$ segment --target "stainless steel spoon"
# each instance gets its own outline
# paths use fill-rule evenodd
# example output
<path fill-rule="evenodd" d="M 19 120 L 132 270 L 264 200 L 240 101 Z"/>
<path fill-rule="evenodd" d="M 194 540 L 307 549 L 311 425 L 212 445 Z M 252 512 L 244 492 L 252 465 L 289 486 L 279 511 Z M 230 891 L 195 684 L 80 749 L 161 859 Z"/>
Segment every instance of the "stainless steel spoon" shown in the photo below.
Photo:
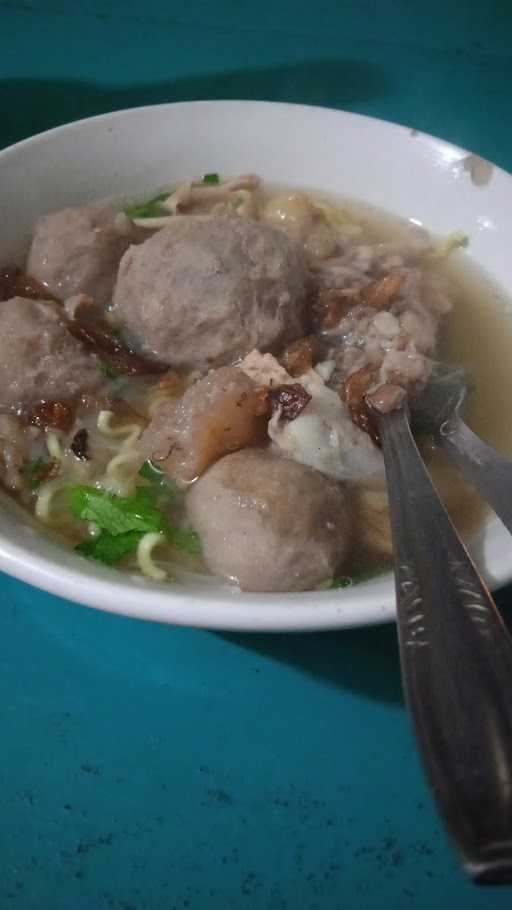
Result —
<path fill-rule="evenodd" d="M 512 463 L 477 436 L 467 425 L 461 417 L 467 394 L 467 381 L 464 369 L 445 368 L 439 364 L 424 391 L 411 405 L 414 426 L 419 429 L 431 433 L 440 449 L 454 464 L 465 478 L 483 497 L 512 534 Z"/>
<path fill-rule="evenodd" d="M 384 416 L 372 408 L 382 444 L 388 484 L 395 567 L 397 618 L 404 689 L 425 769 L 442 817 L 460 852 L 466 873 L 476 882 L 501 883 L 512 882 L 512 642 L 488 590 L 452 524 L 433 487 L 411 433 L 406 406 Z"/>

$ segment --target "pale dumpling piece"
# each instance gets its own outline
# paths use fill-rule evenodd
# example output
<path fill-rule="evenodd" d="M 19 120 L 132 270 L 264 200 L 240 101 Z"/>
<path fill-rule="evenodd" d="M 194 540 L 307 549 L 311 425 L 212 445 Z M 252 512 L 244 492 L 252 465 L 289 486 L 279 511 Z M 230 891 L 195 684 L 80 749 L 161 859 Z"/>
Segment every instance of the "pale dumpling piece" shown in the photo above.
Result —
<path fill-rule="evenodd" d="M 346 406 L 337 393 L 326 385 L 320 375 L 313 369 L 299 378 L 299 382 L 311 397 L 310 401 L 299 415 L 293 420 L 282 419 L 279 412 L 275 412 L 268 426 L 268 433 L 276 448 L 289 458 L 308 465 L 337 480 L 352 481 L 381 485 L 384 479 L 384 465 L 381 452 L 368 436 L 352 422 Z"/>
<path fill-rule="evenodd" d="M 294 239 L 302 243 L 307 254 L 313 258 L 323 259 L 333 255 L 337 249 L 339 240 L 336 233 L 328 223 L 322 209 L 312 201 L 307 194 L 299 192 L 277 194 L 268 201 L 261 215 L 266 222 L 278 227 Z"/>

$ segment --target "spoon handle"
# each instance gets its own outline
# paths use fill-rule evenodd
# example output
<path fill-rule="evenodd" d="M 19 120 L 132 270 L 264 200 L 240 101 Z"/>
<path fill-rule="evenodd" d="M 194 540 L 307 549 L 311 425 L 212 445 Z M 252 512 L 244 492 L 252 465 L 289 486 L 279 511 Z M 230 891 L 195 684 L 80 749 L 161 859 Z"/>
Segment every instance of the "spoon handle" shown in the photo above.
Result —
<path fill-rule="evenodd" d="M 389 492 L 391 524 L 394 550 L 398 629 L 404 689 L 423 762 L 441 814 L 460 851 L 465 870 L 475 882 L 512 882 L 512 642 L 489 592 L 466 551 L 435 491 L 411 434 L 406 410 L 401 408 L 385 416 L 374 412 L 382 442 Z"/>
<path fill-rule="evenodd" d="M 500 454 L 476 435 L 459 416 L 455 416 L 441 425 L 435 438 L 442 450 L 455 464 L 466 479 L 489 504 L 508 530 L 512 534 L 512 462 Z"/>

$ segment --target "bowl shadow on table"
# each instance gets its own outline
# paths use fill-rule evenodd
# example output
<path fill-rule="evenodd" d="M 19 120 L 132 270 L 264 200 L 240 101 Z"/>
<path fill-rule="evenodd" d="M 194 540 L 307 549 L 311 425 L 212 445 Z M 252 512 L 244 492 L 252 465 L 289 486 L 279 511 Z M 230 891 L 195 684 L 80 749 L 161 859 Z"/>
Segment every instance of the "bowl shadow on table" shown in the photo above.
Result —
<path fill-rule="evenodd" d="M 395 624 L 391 624 L 329 632 L 285 634 L 219 633 L 223 638 L 240 647 L 271 659 L 288 664 L 340 688 L 353 690 L 367 697 L 390 703 L 401 703 L 402 697 L 398 647 Z"/>
<path fill-rule="evenodd" d="M 278 101 L 351 108 L 386 94 L 389 89 L 389 78 L 383 69 L 377 65 L 355 59 L 323 59 L 247 70 L 237 70 L 180 78 L 153 84 L 124 86 L 101 85 L 75 80 L 8 79 L 0 83 L 0 108 L 10 112 L 0 128 L 0 141 L 6 145 L 63 123 L 119 109 L 170 102 L 211 99 L 238 99 Z"/>
<path fill-rule="evenodd" d="M 338 632 L 301 633 L 285 635 L 263 634 L 219 633 L 226 640 L 242 648 L 290 665 L 341 688 L 354 690 L 366 697 L 389 703 L 403 703 L 399 655 L 396 627 L 394 623 L 375 626 L 342 630 Z M 509 630 L 512 635 L 512 585 L 493 593 L 495 601 Z"/>

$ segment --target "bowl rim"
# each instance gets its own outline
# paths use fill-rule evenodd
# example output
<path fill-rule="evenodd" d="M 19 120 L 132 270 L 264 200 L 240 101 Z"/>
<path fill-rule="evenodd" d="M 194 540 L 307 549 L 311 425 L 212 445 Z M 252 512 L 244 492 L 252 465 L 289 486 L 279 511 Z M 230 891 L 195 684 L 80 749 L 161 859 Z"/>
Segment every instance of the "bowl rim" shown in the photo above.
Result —
<path fill-rule="evenodd" d="M 463 157 L 472 156 L 484 161 L 488 161 L 482 156 L 435 134 L 423 131 L 410 124 L 325 105 L 312 105 L 296 102 L 269 101 L 262 99 L 209 99 L 205 98 L 186 101 L 163 102 L 156 104 L 141 105 L 117 109 L 66 122 L 29 136 L 0 149 L 0 159 L 25 147 L 58 134 L 62 134 L 81 125 L 98 123 L 115 118 L 121 118 L 138 113 L 161 111 L 182 107 L 191 108 L 204 106 L 210 108 L 215 107 L 222 108 L 240 106 L 258 108 L 291 109 L 305 112 L 316 111 L 339 115 L 346 119 L 380 125 L 387 128 L 395 128 L 432 140 L 438 145 Z M 494 171 L 510 178 L 512 173 L 496 163 L 490 161 Z"/>
<path fill-rule="evenodd" d="M 90 568 L 72 567 L 63 565 L 56 560 L 29 551 L 0 533 L 0 569 L 16 578 L 55 595 L 110 612 L 147 620 L 228 631 L 283 632 L 323 630 L 371 625 L 394 620 L 396 614 L 391 571 L 351 588 L 349 613 L 338 590 L 275 594 L 232 593 L 224 588 L 206 594 L 170 588 L 168 583 L 161 584 L 107 570 L 93 574 Z M 185 108 L 232 109 L 234 114 L 238 108 L 293 110 L 308 116 L 314 111 L 337 116 L 342 120 L 371 124 L 383 129 L 405 131 L 426 138 L 459 159 L 474 153 L 436 136 L 392 121 L 327 106 L 260 100 L 228 99 L 205 99 L 129 107 L 70 121 L 21 140 L 0 150 L 0 164 L 27 148 L 86 126 L 92 126 L 145 114 Z M 496 587 L 512 579 L 512 569 L 500 564 L 492 567 L 492 586 Z M 509 180 L 511 174 L 493 163 L 493 169 Z"/>

